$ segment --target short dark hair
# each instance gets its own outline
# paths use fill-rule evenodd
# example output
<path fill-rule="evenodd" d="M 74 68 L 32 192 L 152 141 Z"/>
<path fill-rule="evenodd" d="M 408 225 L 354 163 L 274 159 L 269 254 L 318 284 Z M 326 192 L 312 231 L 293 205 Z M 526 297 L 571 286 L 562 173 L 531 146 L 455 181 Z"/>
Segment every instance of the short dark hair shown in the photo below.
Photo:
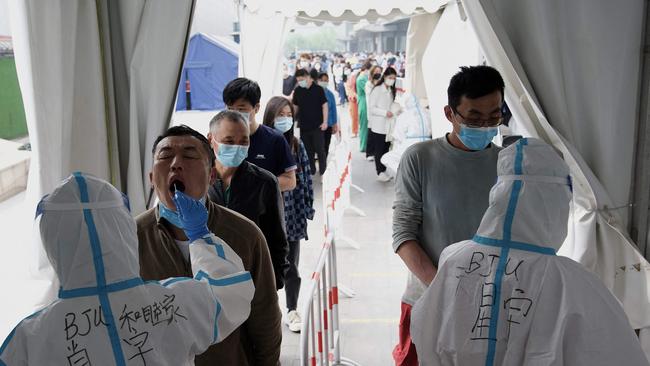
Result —
<path fill-rule="evenodd" d="M 309 76 L 309 72 L 307 70 L 300 68 L 302 69 L 297 69 L 294 76 L 297 78 L 298 77 Z"/>
<path fill-rule="evenodd" d="M 462 97 L 464 96 L 471 99 L 475 99 L 492 93 L 497 90 L 501 92 L 502 98 L 504 95 L 504 81 L 499 72 L 495 69 L 489 66 L 481 65 L 476 66 L 466 66 L 460 67 L 460 71 L 451 78 L 449 86 L 447 90 L 448 98 L 448 105 L 455 111 L 459 104 Z"/>
<path fill-rule="evenodd" d="M 247 101 L 254 107 L 260 102 L 261 96 L 261 90 L 257 82 L 246 78 L 240 77 L 229 82 L 224 89 L 222 95 L 223 102 L 227 105 L 233 105 L 238 99 L 243 99 Z"/>
<path fill-rule="evenodd" d="M 153 145 L 152 154 L 155 154 L 157 146 L 161 140 L 167 137 L 172 136 L 191 136 L 199 140 L 204 149 L 208 155 L 210 162 L 210 167 L 214 166 L 215 162 L 215 156 L 213 151 L 207 138 L 197 131 L 185 125 L 181 125 L 179 126 L 174 126 L 167 129 L 164 133 L 157 137 Z"/>
<path fill-rule="evenodd" d="M 319 72 L 314 68 L 312 68 L 309 73 L 309 75 L 313 81 L 318 80 Z"/>
<path fill-rule="evenodd" d="M 329 81 L 329 76 L 327 72 L 321 72 L 318 76 L 318 80 L 319 80 L 324 77 L 327 77 Z"/>

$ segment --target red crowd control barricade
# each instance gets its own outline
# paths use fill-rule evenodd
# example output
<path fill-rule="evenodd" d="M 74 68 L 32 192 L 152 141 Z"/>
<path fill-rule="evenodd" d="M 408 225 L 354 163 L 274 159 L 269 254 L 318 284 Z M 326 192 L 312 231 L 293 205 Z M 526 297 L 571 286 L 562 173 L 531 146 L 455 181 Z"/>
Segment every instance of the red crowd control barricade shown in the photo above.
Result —
<path fill-rule="evenodd" d="M 338 313 L 339 295 L 339 288 L 337 276 L 336 245 L 336 228 L 339 227 L 346 195 L 345 189 L 349 189 L 349 174 L 350 158 L 342 159 L 332 158 L 323 177 L 322 191 L 325 227 L 325 239 L 315 268 L 311 276 L 307 298 L 302 309 L 305 319 L 302 325 L 300 343 L 301 366 L 330 365 L 360 365 L 354 361 L 342 357 L 340 348 L 341 336 Z"/>

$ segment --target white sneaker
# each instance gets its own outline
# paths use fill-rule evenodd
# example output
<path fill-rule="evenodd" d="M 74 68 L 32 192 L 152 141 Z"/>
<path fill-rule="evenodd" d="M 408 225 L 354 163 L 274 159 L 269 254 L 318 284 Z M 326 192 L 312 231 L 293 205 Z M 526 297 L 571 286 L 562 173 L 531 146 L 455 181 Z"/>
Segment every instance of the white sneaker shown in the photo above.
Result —
<path fill-rule="evenodd" d="M 375 160 L 374 156 L 370 156 L 366 157 L 366 160 L 372 162 Z"/>
<path fill-rule="evenodd" d="M 384 172 L 382 172 L 377 176 L 377 180 L 381 182 L 387 182 L 391 180 L 392 178 L 392 177 Z"/>
<path fill-rule="evenodd" d="M 296 333 L 299 333 L 301 329 L 302 325 L 302 320 L 300 314 L 295 310 L 291 310 L 287 315 L 285 321 L 288 326 L 289 330 Z"/>

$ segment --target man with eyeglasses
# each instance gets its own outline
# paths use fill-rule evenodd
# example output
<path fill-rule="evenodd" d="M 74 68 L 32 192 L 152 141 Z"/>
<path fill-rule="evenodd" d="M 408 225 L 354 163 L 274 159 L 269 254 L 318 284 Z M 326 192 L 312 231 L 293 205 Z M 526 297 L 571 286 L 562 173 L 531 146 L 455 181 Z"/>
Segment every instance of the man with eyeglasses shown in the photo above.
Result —
<path fill-rule="evenodd" d="M 396 365 L 418 365 L 417 354 L 409 333 L 411 307 L 417 301 L 436 275 L 439 257 L 445 246 L 473 237 L 488 206 L 489 192 L 497 177 L 497 158 L 501 148 L 491 142 L 498 132 L 498 127 L 503 121 L 502 111 L 504 91 L 504 82 L 498 71 L 488 66 L 462 67 L 451 79 L 448 89 L 448 105 L 444 107 L 445 116 L 452 125 L 452 131 L 443 137 L 411 146 L 403 155 L 397 173 L 393 220 L 393 248 L 409 269 L 408 282 L 402 301 L 399 329 L 399 342 L 392 353 Z"/>

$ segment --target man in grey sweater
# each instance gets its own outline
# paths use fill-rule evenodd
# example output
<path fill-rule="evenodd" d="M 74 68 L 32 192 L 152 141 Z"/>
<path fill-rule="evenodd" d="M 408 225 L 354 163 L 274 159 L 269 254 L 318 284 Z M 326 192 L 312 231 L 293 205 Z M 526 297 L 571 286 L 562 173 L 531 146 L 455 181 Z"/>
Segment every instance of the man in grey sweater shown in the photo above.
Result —
<path fill-rule="evenodd" d="M 443 137 L 411 146 L 403 155 L 397 172 L 393 222 L 393 248 L 410 270 L 406 289 L 402 299 L 402 312 L 399 327 L 399 342 L 392 353 L 397 366 L 418 365 L 417 355 L 409 333 L 411 307 L 417 301 L 436 274 L 439 256 L 445 246 L 473 237 L 488 206 L 489 191 L 497 179 L 496 162 L 501 148 L 490 143 L 503 120 L 502 113 L 504 82 L 498 71 L 488 66 L 463 67 L 452 77 L 448 89 L 448 105 L 444 107 L 445 116 L 453 126 L 452 132 Z"/>

